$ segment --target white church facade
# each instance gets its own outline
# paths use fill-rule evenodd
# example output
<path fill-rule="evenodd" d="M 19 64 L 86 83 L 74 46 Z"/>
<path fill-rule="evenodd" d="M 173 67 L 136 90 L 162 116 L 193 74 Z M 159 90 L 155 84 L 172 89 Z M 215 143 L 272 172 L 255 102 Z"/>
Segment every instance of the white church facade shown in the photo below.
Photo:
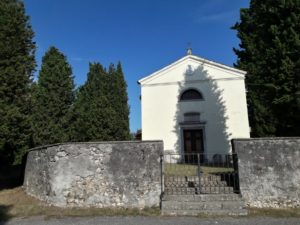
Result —
<path fill-rule="evenodd" d="M 250 136 L 246 98 L 245 81 L 245 71 L 240 70 L 195 56 L 189 50 L 188 55 L 152 74 L 143 78 L 138 81 L 141 87 L 142 140 L 163 140 L 165 151 L 169 153 L 197 153 L 213 155 L 220 154 L 227 154 L 231 152 L 230 140 L 233 138 L 249 138 Z"/>

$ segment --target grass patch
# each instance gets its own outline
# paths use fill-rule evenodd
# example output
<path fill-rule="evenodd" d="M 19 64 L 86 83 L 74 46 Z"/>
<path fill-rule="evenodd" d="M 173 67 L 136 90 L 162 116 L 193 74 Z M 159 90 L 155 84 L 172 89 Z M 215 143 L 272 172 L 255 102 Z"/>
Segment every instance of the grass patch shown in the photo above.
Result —
<path fill-rule="evenodd" d="M 198 172 L 198 166 L 196 165 L 185 164 L 165 163 L 164 166 L 164 171 L 165 175 L 174 176 L 197 176 Z M 233 168 L 218 167 L 206 166 L 200 166 L 201 170 L 203 173 L 204 174 L 223 173 L 233 172 L 234 171 Z"/>
<path fill-rule="evenodd" d="M 114 216 L 118 215 L 135 216 L 160 216 L 160 208 L 146 208 L 142 210 L 134 208 L 93 208 L 95 207 L 87 208 L 62 208 L 48 205 L 32 197 L 25 194 L 24 190 L 20 187 L 12 189 L 4 190 L 0 191 L 0 220 L 6 220 L 12 217 L 20 217 L 41 216 L 52 217 L 75 216 Z"/>
<path fill-rule="evenodd" d="M 63 208 L 52 206 L 46 205 L 45 203 L 25 194 L 24 190 L 20 187 L 16 188 L 3 190 L 0 191 L 0 221 L 4 221 L 10 219 L 8 218 L 17 217 L 44 216 L 47 218 L 55 217 L 74 216 L 82 217 L 85 216 L 160 216 L 160 208 L 146 208 L 142 210 L 134 208 L 133 209 L 119 208 L 97 208 L 93 207 L 89 208 Z M 300 218 L 300 208 L 273 209 L 249 208 L 249 215 L 245 216 L 233 216 L 236 217 L 269 217 L 282 218 L 293 217 Z M 215 215 L 210 215 L 202 214 L 197 217 L 206 218 L 215 218 Z M 222 217 L 227 217 L 225 216 L 219 216 Z"/>
<path fill-rule="evenodd" d="M 277 218 L 290 217 L 295 217 L 300 218 L 300 208 L 286 208 L 282 209 L 266 208 L 250 208 L 249 211 L 249 215 L 247 216 L 258 217 L 273 217 Z"/>

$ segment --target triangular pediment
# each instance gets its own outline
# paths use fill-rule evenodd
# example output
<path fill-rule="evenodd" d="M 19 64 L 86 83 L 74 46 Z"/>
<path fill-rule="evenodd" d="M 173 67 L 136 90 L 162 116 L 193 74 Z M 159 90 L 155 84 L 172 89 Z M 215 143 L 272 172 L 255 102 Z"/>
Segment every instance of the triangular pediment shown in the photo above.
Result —
<path fill-rule="evenodd" d="M 147 84 L 155 84 L 173 82 L 180 82 L 197 80 L 216 79 L 244 79 L 246 72 L 241 70 L 218 63 L 196 56 L 192 55 L 188 55 L 184 57 L 165 67 L 139 80 L 138 83 L 142 85 Z"/>

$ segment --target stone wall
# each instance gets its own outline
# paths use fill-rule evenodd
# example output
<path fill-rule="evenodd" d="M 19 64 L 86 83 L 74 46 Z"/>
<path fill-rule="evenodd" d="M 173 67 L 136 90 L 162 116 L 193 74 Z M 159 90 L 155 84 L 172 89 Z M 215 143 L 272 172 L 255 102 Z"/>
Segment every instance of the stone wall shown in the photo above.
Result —
<path fill-rule="evenodd" d="M 250 207 L 271 207 L 275 208 L 284 207 L 300 207 L 300 138 L 256 138 L 254 139 L 236 139 L 232 141 L 233 151 L 238 154 L 239 162 L 239 173 L 241 194 L 245 199 Z"/>
<path fill-rule="evenodd" d="M 163 150 L 163 143 L 160 141 L 145 141 L 141 142 L 110 142 L 88 143 L 70 143 L 47 146 L 31 150 L 28 155 L 25 173 L 24 187 L 27 193 L 53 205 L 65 207 L 113 207 L 142 208 L 146 207 L 159 206 L 161 190 L 160 169 L 160 155 Z"/>

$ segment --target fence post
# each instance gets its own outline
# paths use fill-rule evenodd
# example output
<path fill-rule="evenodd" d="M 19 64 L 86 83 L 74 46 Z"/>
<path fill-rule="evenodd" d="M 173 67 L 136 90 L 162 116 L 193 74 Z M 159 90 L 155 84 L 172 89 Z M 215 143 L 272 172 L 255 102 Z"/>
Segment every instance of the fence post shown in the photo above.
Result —
<path fill-rule="evenodd" d="M 235 153 L 232 154 L 233 159 L 233 163 L 234 175 L 234 184 L 235 188 L 234 186 L 235 192 L 236 190 L 239 194 L 240 192 L 239 179 L 239 175 L 238 160 L 238 155 Z"/>
<path fill-rule="evenodd" d="M 201 174 L 200 159 L 200 155 L 198 152 L 197 157 L 198 171 L 198 175 L 199 185 L 199 189 L 198 194 L 202 193 L 201 192 Z"/>
<path fill-rule="evenodd" d="M 160 169 L 161 175 L 160 173 L 161 177 L 161 200 L 163 197 L 164 189 L 163 185 L 164 187 L 164 182 L 163 184 L 164 180 L 163 182 L 164 177 L 163 166 L 164 156 L 162 153 L 160 156 Z"/>

